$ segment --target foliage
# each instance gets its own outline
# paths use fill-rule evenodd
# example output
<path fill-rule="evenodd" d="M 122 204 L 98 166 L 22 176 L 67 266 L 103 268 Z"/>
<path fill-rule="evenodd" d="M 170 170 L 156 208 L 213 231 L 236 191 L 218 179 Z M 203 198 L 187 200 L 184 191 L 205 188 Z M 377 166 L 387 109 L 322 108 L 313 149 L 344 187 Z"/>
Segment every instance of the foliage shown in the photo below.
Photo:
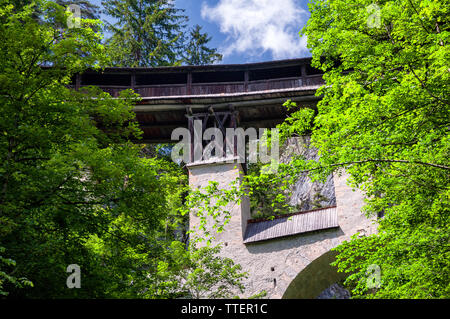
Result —
<path fill-rule="evenodd" d="M 116 23 L 107 23 L 108 29 L 113 34 L 107 41 L 108 52 L 112 59 L 113 66 L 142 67 L 176 65 L 181 63 L 181 56 L 184 41 L 183 34 L 183 30 L 187 21 L 187 17 L 183 15 L 183 10 L 175 8 L 174 4 L 168 0 L 104 0 L 103 5 L 107 14 L 116 20 Z"/>
<path fill-rule="evenodd" d="M 208 42 L 212 39 L 205 33 L 201 33 L 201 25 L 195 25 L 190 31 L 190 37 L 189 41 L 186 46 L 185 54 L 184 63 L 188 65 L 202 65 L 213 64 L 222 60 L 222 54 L 217 53 L 217 49 L 209 48 L 207 46 Z"/>
<path fill-rule="evenodd" d="M 294 212 L 295 208 L 289 205 L 290 187 L 294 182 L 294 175 L 289 176 L 289 171 L 287 171 L 285 165 L 280 165 L 275 173 L 270 170 L 264 170 L 266 166 L 260 162 L 254 163 L 248 164 L 248 174 L 243 179 L 243 184 L 250 199 L 250 205 L 251 213 L 253 218 L 269 218 L 278 215 L 286 214 Z"/>
<path fill-rule="evenodd" d="M 143 267 L 161 256 L 164 245 L 158 243 L 158 239 L 171 229 L 174 212 L 173 208 L 177 193 L 172 190 L 184 185 L 183 175 L 174 173 L 178 168 L 175 164 L 155 158 L 143 158 L 140 154 L 141 148 L 127 141 L 131 137 L 137 138 L 140 133 L 134 120 L 133 105 L 136 95 L 124 90 L 119 99 L 113 99 L 107 94 L 95 88 L 86 88 L 80 93 L 67 87 L 73 74 L 106 61 L 103 47 L 99 44 L 101 36 L 90 29 L 98 23 L 92 20 L 82 20 L 82 28 L 64 29 L 54 27 L 64 25 L 67 15 L 63 8 L 51 2 L 39 1 L 16 12 L 7 0 L 3 0 L 0 13 L 1 62 L 0 129 L 0 217 L 0 241 L 15 264 L 15 278 L 25 277 L 35 284 L 33 288 L 19 289 L 7 282 L 2 289 L 14 296 L 39 297 L 96 297 L 127 296 L 130 278 L 146 275 Z M 66 267 L 70 264 L 79 264 L 82 272 L 82 289 L 69 289 L 64 285 L 67 277 Z M 42 12 L 40 21 L 34 18 L 35 10 Z M 52 68 L 41 67 L 45 63 Z"/>
<path fill-rule="evenodd" d="M 199 25 L 194 26 L 190 31 L 187 26 L 188 17 L 184 15 L 184 10 L 176 8 L 172 0 L 106 0 L 102 2 L 105 8 L 105 13 L 115 19 L 115 23 L 107 23 L 107 29 L 113 34 L 106 42 L 109 55 L 112 59 L 112 66 L 141 67 L 174 66 L 183 64 L 192 65 L 201 65 L 210 64 L 222 60 L 222 55 L 218 54 L 216 49 L 209 48 L 207 44 L 212 39 L 206 33 L 202 33 Z"/>
<path fill-rule="evenodd" d="M 32 287 L 34 284 L 25 278 L 17 278 L 12 275 L 5 272 L 5 268 L 12 268 L 16 265 L 15 261 L 9 258 L 6 258 L 0 255 L 0 296 L 6 296 L 10 293 L 4 290 L 4 284 L 7 283 L 16 287 L 21 288 L 27 285 Z M 2 255 L 5 251 L 5 247 L 0 247 L 0 252 Z"/>
<path fill-rule="evenodd" d="M 65 8 L 66 8 L 70 5 L 78 5 L 80 8 L 81 18 L 88 19 L 99 19 L 100 17 L 100 7 L 87 0 L 57 0 L 56 3 Z"/>
<path fill-rule="evenodd" d="M 187 217 L 178 212 L 184 204 L 184 197 L 187 192 L 187 177 L 178 165 L 170 161 L 167 152 L 170 146 L 162 146 L 154 151 L 129 141 L 139 139 L 141 133 L 134 118 L 133 106 L 138 97 L 130 90 L 123 90 L 117 99 L 95 87 L 84 87 L 79 91 L 73 90 L 70 84 L 74 74 L 90 68 L 98 69 L 109 61 L 98 30 L 99 21 L 82 19 L 80 28 L 65 28 L 69 13 L 57 4 L 43 0 L 15 7 L 12 0 L 0 0 L 0 38 L 2 45 L 0 52 L 0 205 L 0 294 L 12 297 L 43 298 L 160 298 L 190 294 L 214 296 L 227 296 L 233 288 L 241 289 L 239 267 L 230 260 L 215 256 L 219 249 L 206 247 L 189 251 L 179 240 Z M 71 264 L 78 264 L 81 270 L 81 289 L 66 288 L 66 267 Z M 164 293 L 170 280 L 174 280 L 174 293 Z"/>
<path fill-rule="evenodd" d="M 178 241 L 173 241 L 169 248 L 170 255 L 167 259 L 159 262 L 156 268 L 156 274 L 147 278 L 149 278 L 145 285 L 148 290 L 145 291 L 144 295 L 150 298 L 193 298 L 197 299 L 224 298 L 231 298 L 234 294 L 245 291 L 241 280 L 246 277 L 246 273 L 240 272 L 241 266 L 234 263 L 231 259 L 219 256 L 220 246 L 213 247 L 209 246 L 196 247 L 193 243 L 188 249 Z"/>
<path fill-rule="evenodd" d="M 188 216 L 192 213 L 199 218 L 199 222 L 198 226 L 191 225 L 190 234 L 195 234 L 195 236 L 189 240 L 194 243 L 206 241 L 209 246 L 214 238 L 215 231 L 219 233 L 223 231 L 225 226 L 231 219 L 231 215 L 228 209 L 230 205 L 236 204 L 240 204 L 243 188 L 239 186 L 239 180 L 235 180 L 230 184 L 228 188 L 223 188 L 219 187 L 219 183 L 215 181 L 209 181 L 207 186 L 197 189 L 191 189 L 189 193 L 186 197 L 185 205 L 179 209 L 182 215 Z"/>
<path fill-rule="evenodd" d="M 351 185 L 362 189 L 367 195 L 366 214 L 371 215 L 384 211 L 384 218 L 380 220 L 378 234 L 360 238 L 356 237 L 337 248 L 339 255 L 337 261 L 340 270 L 352 273 L 346 282 L 353 288 L 352 295 L 365 298 L 446 298 L 450 297 L 449 196 L 449 96 L 449 8 L 448 1 L 433 1 L 389 0 L 376 2 L 380 11 L 374 10 L 371 1 L 360 0 L 351 3 L 339 0 L 317 0 L 310 3 L 311 17 L 303 31 L 308 38 L 308 45 L 313 55 L 313 66 L 324 70 L 326 84 L 316 92 L 322 98 L 317 107 L 317 116 L 309 109 L 297 109 L 288 120 L 289 125 L 284 125 L 284 133 L 288 136 L 312 131 L 311 144 L 320 150 L 320 162 L 297 159 L 291 166 L 298 171 L 307 171 L 317 179 L 332 173 L 340 174 L 344 168 L 350 176 Z M 381 287 L 372 289 L 367 283 L 367 270 L 372 264 L 381 268 Z"/>

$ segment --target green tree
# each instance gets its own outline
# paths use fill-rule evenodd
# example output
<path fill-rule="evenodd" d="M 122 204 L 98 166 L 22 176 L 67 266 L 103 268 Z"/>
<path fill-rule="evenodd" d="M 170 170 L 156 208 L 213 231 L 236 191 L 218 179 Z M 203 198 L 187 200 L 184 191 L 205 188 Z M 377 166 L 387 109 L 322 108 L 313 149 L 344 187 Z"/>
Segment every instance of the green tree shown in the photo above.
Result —
<path fill-rule="evenodd" d="M 190 244 L 187 250 L 185 245 L 178 241 L 174 241 L 169 246 L 167 258 L 163 260 L 159 261 L 154 273 L 146 280 L 140 288 L 143 292 L 144 296 L 148 298 L 191 298 L 200 299 L 223 298 L 230 298 L 244 291 L 244 287 L 242 281 L 248 274 L 241 272 L 241 266 L 235 263 L 229 258 L 219 256 L 221 246 L 208 246 L 196 247 L 195 244 Z"/>
<path fill-rule="evenodd" d="M 2 0 L 0 8 L 0 36 L 2 49 L 0 53 L 0 186 L 0 244 L 5 248 L 9 258 L 3 259 L 8 277 L 1 290 L 13 296 L 40 297 L 100 297 L 129 296 L 130 282 L 145 278 L 148 267 L 157 263 L 166 246 L 160 239 L 172 218 L 177 189 L 183 187 L 182 175 L 172 171 L 179 169 L 175 164 L 156 158 L 147 158 L 140 156 L 141 147 L 128 142 L 131 137 L 137 138 L 140 133 L 134 120 L 133 106 L 136 96 L 131 92 L 125 90 L 117 100 L 96 88 L 85 88 L 79 92 L 67 87 L 74 73 L 97 67 L 106 61 L 104 49 L 100 43 L 101 35 L 92 30 L 98 23 L 92 20 L 82 20 L 80 28 L 61 28 L 68 16 L 63 7 L 43 0 L 17 9 L 7 0 Z M 66 284 L 66 267 L 71 264 L 79 264 L 82 272 L 82 289 L 67 289 Z M 35 285 L 21 289 L 14 284 L 14 278 L 26 278 Z M 35 20 L 35 12 L 41 12 L 41 21 Z M 14 263 L 13 278 L 9 272 Z M 43 63 L 52 67 L 42 67 Z"/>
<path fill-rule="evenodd" d="M 67 9 L 70 4 L 79 5 L 80 9 L 81 17 L 85 19 L 99 19 L 100 10 L 99 6 L 96 5 L 86 0 L 74 0 L 72 1 L 68 0 L 57 0 L 53 1 L 66 9 Z M 33 2 L 33 0 L 13 0 L 9 3 L 14 6 L 14 11 L 17 12 L 23 9 L 27 5 L 31 5 Z M 34 17 L 38 19 L 42 16 L 42 12 L 37 7 L 34 13 Z M 95 26 L 90 26 L 93 27 Z"/>
<path fill-rule="evenodd" d="M 57 0 L 55 2 L 65 8 L 66 8 L 70 5 L 78 5 L 80 8 L 81 18 L 88 19 L 99 19 L 100 17 L 100 7 L 94 4 L 90 1 L 84 0 Z"/>
<path fill-rule="evenodd" d="M 185 54 L 184 63 L 188 65 L 205 65 L 212 64 L 216 62 L 220 62 L 222 59 L 222 54 L 217 53 L 217 49 L 213 48 L 209 48 L 207 45 L 211 38 L 207 33 L 202 33 L 201 31 L 202 27 L 199 25 L 195 25 L 191 30 L 189 36 L 189 41 L 186 46 Z"/>
<path fill-rule="evenodd" d="M 251 214 L 252 218 L 269 218 L 273 216 L 281 215 L 295 212 L 295 208 L 288 204 L 291 193 L 287 187 L 295 182 L 292 178 L 287 178 L 288 175 L 286 171 L 281 172 L 282 169 L 272 172 L 269 170 L 264 171 L 264 168 L 268 166 L 259 162 L 257 163 L 249 163 L 247 175 L 244 177 L 243 182 L 249 193 L 250 205 Z"/>
<path fill-rule="evenodd" d="M 347 280 L 354 296 L 369 298 L 450 298 L 450 226 L 449 173 L 450 169 L 449 110 L 450 57 L 449 46 L 449 1 L 388 0 L 376 2 L 361 0 L 350 3 L 340 0 L 315 0 L 309 4 L 311 17 L 303 31 L 308 38 L 308 45 L 312 52 L 314 66 L 323 70 L 326 85 L 316 92 L 323 97 L 318 104 L 317 115 L 310 109 L 297 109 L 284 125 L 286 134 L 302 134 L 312 129 L 312 145 L 320 150 L 320 162 L 297 160 L 291 166 L 300 171 L 308 171 L 318 179 L 333 172 L 338 175 L 344 168 L 349 174 L 351 185 L 363 190 L 367 197 L 366 213 L 370 215 L 384 212 L 384 217 L 379 220 L 378 234 L 354 239 L 339 246 L 337 264 L 340 270 L 351 273 Z M 370 273 L 371 265 L 377 265 L 381 271 L 379 285 L 368 284 L 373 277 Z"/>
<path fill-rule="evenodd" d="M 106 0 L 102 3 L 105 9 L 105 13 L 113 18 L 116 22 L 107 24 L 108 31 L 112 32 L 112 36 L 106 42 L 109 54 L 112 60 L 112 66 L 142 67 L 169 66 L 181 64 L 182 60 L 182 53 L 184 49 L 184 29 L 187 21 L 187 17 L 183 15 L 183 10 L 175 7 L 172 1 L 168 0 Z"/>
<path fill-rule="evenodd" d="M 181 274 L 194 273 L 195 282 L 204 282 L 195 291 L 225 296 L 228 287 L 239 286 L 239 267 L 230 261 L 214 257 L 215 250 L 205 248 L 198 251 L 184 249 L 185 245 L 177 240 L 186 218 L 178 212 L 184 206 L 187 178 L 178 165 L 168 160 L 164 150 L 148 156 L 144 148 L 129 141 L 138 138 L 140 134 L 132 109 L 138 97 L 131 91 L 123 91 L 117 99 L 94 87 L 84 87 L 79 92 L 70 87 L 72 76 L 89 68 L 97 69 L 108 62 L 97 26 L 99 21 L 82 19 L 80 28 L 64 28 L 69 15 L 64 8 L 53 2 L 41 0 L 18 7 L 8 0 L 0 0 L 0 111 L 2 115 L 0 119 L 0 294 L 12 297 L 45 298 L 150 298 L 186 295 Z M 81 272 L 81 289 L 66 288 L 67 265 L 79 264 Z M 175 280 L 175 294 L 162 294 L 168 281 Z M 219 284 L 217 292 L 209 292 L 211 282 Z M 165 270 L 165 262 L 171 267 Z"/>
<path fill-rule="evenodd" d="M 11 285 L 15 287 L 21 288 L 27 285 L 32 287 L 34 284 L 25 278 L 17 278 L 12 275 L 16 262 L 13 260 L 0 255 L 0 296 L 8 296 L 9 292 L 4 290 L 5 283 Z M 5 252 L 5 248 L 0 246 L 0 254 L 3 254 Z"/>

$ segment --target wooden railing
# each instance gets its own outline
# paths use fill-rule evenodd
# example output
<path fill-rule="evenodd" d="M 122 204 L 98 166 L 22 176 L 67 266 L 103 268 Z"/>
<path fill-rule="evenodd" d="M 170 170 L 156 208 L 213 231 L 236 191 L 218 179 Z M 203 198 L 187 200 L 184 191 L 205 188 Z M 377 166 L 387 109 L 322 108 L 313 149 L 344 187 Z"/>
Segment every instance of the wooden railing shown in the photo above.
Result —
<path fill-rule="evenodd" d="M 315 72 L 309 75 L 307 69 L 311 69 L 308 65 L 308 60 L 300 59 L 289 63 L 290 72 L 286 73 L 286 61 L 273 62 L 265 68 L 267 64 L 239 65 L 224 65 L 193 67 L 153 68 L 146 69 L 138 68 L 108 68 L 101 74 L 92 72 L 85 75 L 77 75 L 73 85 L 76 89 L 89 84 L 89 76 L 91 76 L 91 83 L 101 88 L 115 97 L 124 89 L 132 89 L 143 97 L 186 96 L 196 96 L 253 92 L 292 89 L 315 86 L 323 84 L 322 74 Z M 225 74 L 232 71 L 237 81 L 224 82 L 220 74 Z M 201 78 L 205 79 L 204 75 L 210 75 L 217 71 L 217 77 L 206 77 L 209 82 L 197 83 Z M 175 78 L 177 84 L 157 84 L 157 81 L 166 82 L 171 82 Z M 146 77 L 150 77 L 152 84 L 143 85 Z M 111 83 L 118 83 L 121 85 L 111 85 Z M 92 82 L 92 75 L 96 79 Z"/>

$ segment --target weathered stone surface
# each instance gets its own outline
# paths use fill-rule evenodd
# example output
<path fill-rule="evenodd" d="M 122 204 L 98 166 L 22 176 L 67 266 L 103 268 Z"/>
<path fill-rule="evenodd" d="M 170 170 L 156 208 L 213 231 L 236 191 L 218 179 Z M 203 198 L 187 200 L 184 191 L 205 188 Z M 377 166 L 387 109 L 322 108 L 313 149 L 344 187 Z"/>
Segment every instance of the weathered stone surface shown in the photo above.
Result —
<path fill-rule="evenodd" d="M 248 297 L 265 290 L 268 298 L 281 298 L 295 278 L 309 265 L 335 247 L 344 240 L 349 240 L 352 235 L 359 231 L 370 234 L 376 231 L 376 224 L 374 220 L 367 219 L 361 212 L 364 196 L 359 190 L 353 191 L 346 183 L 347 175 L 338 176 L 331 176 L 333 185 L 338 215 L 339 228 L 335 229 L 318 231 L 277 239 L 245 245 L 243 242 L 243 238 L 247 221 L 250 217 L 250 208 L 248 199 L 244 198 L 240 204 L 230 204 L 225 208 L 230 211 L 232 217 L 224 232 L 216 236 L 217 242 L 228 243 L 223 248 L 221 254 L 232 259 L 241 265 L 244 271 L 248 272 L 249 276 L 245 283 L 246 291 L 242 297 Z M 214 163 L 216 164 L 189 165 L 189 182 L 192 187 L 205 187 L 209 181 L 217 181 L 220 187 L 226 187 L 239 176 L 243 174 L 242 168 L 239 164 L 227 163 Z M 315 289 L 318 289 L 317 295 L 336 281 L 324 280 L 320 278 L 313 278 L 317 283 Z M 195 227 L 199 222 L 198 218 L 191 213 L 190 220 L 190 228 Z"/>

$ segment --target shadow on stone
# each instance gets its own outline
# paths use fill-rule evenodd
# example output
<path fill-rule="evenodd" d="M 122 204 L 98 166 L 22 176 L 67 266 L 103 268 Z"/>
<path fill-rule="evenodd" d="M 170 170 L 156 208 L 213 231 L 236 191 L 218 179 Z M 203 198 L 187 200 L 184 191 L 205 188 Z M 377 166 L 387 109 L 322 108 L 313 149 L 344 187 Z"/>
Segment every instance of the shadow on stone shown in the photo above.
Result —
<path fill-rule="evenodd" d="M 329 251 L 311 262 L 311 263 L 300 272 L 290 284 L 283 295 L 283 299 L 312 299 L 320 297 L 323 299 L 328 296 L 345 296 L 340 289 L 337 295 L 337 290 L 333 285 L 343 280 L 346 276 L 346 274 L 337 272 L 337 268 L 330 265 L 335 259 L 337 253 L 333 251 Z"/>
<path fill-rule="evenodd" d="M 345 233 L 339 228 L 335 228 L 333 229 L 329 229 L 313 231 L 294 235 L 281 238 L 277 238 L 253 243 L 246 244 L 246 248 L 250 254 L 264 254 L 297 248 L 304 246 L 310 245 L 326 240 L 332 240 L 341 237 Z"/>

